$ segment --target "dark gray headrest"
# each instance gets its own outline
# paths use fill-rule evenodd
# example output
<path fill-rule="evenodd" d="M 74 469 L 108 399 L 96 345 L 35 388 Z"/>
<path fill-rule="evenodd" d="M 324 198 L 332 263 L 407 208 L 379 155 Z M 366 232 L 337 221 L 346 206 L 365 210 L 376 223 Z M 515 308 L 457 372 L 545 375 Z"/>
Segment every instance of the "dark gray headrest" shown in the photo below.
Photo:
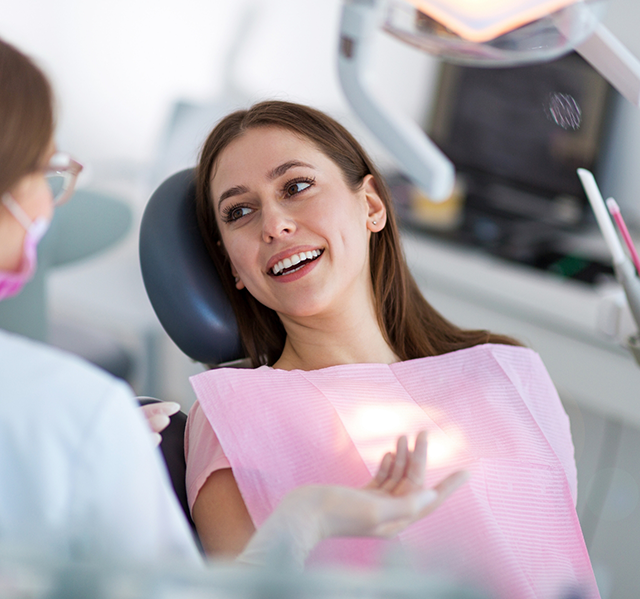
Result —
<path fill-rule="evenodd" d="M 173 175 L 163 182 L 150 198 L 141 222 L 139 249 L 142 274 L 147 293 L 160 322 L 170 337 L 183 352 L 196 361 L 208 364 L 219 364 L 244 357 L 238 335 L 234 313 L 198 229 L 195 208 L 195 169 L 187 169 Z"/>

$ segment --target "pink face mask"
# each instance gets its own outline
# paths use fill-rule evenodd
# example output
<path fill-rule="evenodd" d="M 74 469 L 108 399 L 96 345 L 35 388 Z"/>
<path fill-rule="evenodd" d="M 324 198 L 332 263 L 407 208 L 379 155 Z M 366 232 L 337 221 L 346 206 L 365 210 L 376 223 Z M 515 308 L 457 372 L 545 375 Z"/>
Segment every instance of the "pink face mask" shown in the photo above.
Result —
<path fill-rule="evenodd" d="M 0 301 L 18 294 L 24 286 L 34 275 L 37 264 L 37 246 L 49 227 L 50 223 L 45 217 L 40 217 L 33 221 L 29 217 L 20 206 L 8 193 L 2 197 L 2 203 L 23 226 L 26 232 L 20 269 L 16 271 L 6 271 L 0 270 Z"/>

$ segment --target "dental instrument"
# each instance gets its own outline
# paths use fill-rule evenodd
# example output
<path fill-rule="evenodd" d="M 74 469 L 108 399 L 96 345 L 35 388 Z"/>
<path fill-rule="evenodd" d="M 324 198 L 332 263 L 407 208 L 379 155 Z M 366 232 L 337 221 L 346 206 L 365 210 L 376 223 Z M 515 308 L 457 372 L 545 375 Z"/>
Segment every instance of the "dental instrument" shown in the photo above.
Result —
<path fill-rule="evenodd" d="M 599 189 L 592 173 L 585 169 L 578 169 L 578 174 L 593 210 L 599 227 L 611 254 L 613 266 L 617 279 L 624 289 L 630 310 L 636 324 L 640 329 L 640 283 L 634 265 L 624 252 L 619 240 Z M 636 360 L 640 365 L 640 337 L 637 333 L 628 338 L 628 346 Z"/>
<path fill-rule="evenodd" d="M 619 207 L 616 201 L 612 198 L 608 198 L 606 201 L 607 208 L 617 227 L 619 232 L 623 239 L 636 269 L 636 273 L 640 275 L 640 258 L 638 254 L 625 222 L 623 218 Z"/>

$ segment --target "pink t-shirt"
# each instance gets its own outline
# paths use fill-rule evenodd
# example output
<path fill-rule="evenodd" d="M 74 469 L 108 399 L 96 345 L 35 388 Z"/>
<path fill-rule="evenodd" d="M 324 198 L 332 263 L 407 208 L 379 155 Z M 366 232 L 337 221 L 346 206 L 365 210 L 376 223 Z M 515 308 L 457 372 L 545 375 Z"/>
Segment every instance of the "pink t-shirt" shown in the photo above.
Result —
<path fill-rule="evenodd" d="M 186 483 L 189 509 L 192 510 L 198 493 L 210 475 L 217 470 L 230 467 L 230 464 L 223 451 L 221 445 L 199 403 L 196 401 L 189 412 L 185 433 Z"/>

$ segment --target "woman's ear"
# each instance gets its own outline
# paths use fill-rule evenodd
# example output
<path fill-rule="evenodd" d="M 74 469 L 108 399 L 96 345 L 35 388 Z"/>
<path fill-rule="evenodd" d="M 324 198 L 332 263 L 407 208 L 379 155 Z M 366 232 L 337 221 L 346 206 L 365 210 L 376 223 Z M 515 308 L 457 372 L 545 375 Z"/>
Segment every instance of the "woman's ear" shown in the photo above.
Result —
<path fill-rule="evenodd" d="M 232 276 L 234 276 L 235 281 L 235 285 L 238 290 L 245 288 L 244 284 L 241 280 L 233 264 L 231 264 L 231 268 Z"/>
<path fill-rule="evenodd" d="M 387 210 L 383 201 L 378 192 L 376 182 L 372 174 L 368 174 L 363 180 L 363 187 L 367 204 L 368 215 L 367 228 L 373 232 L 378 232 L 382 230 L 386 223 Z"/>

